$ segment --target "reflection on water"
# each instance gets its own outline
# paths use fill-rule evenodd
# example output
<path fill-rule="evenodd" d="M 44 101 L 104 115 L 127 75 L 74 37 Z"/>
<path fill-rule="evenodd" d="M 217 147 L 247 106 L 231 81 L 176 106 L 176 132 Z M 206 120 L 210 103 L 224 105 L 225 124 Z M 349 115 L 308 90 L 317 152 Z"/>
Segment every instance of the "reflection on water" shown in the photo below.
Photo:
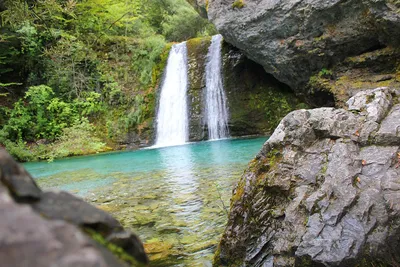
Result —
<path fill-rule="evenodd" d="M 126 227 L 136 232 L 144 242 L 153 266 L 210 266 L 215 249 L 226 222 L 226 216 L 232 189 L 251 158 L 258 152 L 266 138 L 242 140 L 228 140 L 198 143 L 181 146 L 125 152 L 113 153 L 59 160 L 52 163 L 29 163 L 24 165 L 43 188 L 59 188 L 79 195 L 95 205 L 113 214 Z"/>
<path fill-rule="evenodd" d="M 192 154 L 192 150 L 187 146 L 175 146 L 177 147 L 163 148 L 157 151 L 160 156 L 160 160 L 166 171 L 166 179 L 165 181 L 172 193 L 170 197 L 174 199 L 181 198 L 183 194 L 187 196 L 194 196 L 198 190 L 198 179 L 193 172 L 194 170 L 194 157 Z M 176 214 L 179 219 L 188 222 L 193 221 L 194 217 L 198 215 L 197 211 L 198 211 L 201 205 L 201 201 L 194 198 L 194 199 L 183 204 L 179 204 L 179 200 L 173 202 L 178 204 L 174 204 L 173 209 L 177 210 Z"/>

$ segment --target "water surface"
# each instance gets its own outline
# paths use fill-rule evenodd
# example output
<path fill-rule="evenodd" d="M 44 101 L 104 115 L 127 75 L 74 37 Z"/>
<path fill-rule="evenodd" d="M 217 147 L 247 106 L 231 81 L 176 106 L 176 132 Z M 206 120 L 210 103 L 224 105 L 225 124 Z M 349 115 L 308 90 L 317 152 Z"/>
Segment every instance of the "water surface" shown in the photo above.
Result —
<path fill-rule="evenodd" d="M 93 204 L 111 213 L 126 227 L 137 233 L 143 241 L 154 266 L 210 266 L 215 249 L 227 219 L 227 211 L 232 190 L 248 163 L 260 149 L 266 138 L 236 139 L 189 144 L 181 146 L 103 154 L 58 160 L 51 163 L 41 162 L 24 164 L 27 170 L 34 176 L 41 187 L 46 189 L 53 188 L 66 190 L 82 197 Z"/>

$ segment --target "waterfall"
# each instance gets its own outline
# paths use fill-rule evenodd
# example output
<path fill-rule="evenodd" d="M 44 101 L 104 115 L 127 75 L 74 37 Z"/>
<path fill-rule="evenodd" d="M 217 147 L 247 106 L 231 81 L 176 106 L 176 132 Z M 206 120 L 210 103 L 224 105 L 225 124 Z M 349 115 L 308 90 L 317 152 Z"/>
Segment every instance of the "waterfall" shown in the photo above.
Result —
<path fill-rule="evenodd" d="M 188 79 L 187 74 L 188 69 L 187 64 L 187 50 L 186 41 L 172 46 L 167 62 L 166 73 L 161 89 L 161 93 L 157 115 L 157 129 L 155 147 L 179 145 L 184 144 L 188 139 L 188 127 L 187 94 Z"/>
<path fill-rule="evenodd" d="M 206 109 L 205 107 L 208 130 L 209 139 L 212 140 L 230 137 L 229 136 L 228 124 L 228 112 L 226 104 L 226 96 L 223 88 L 223 84 L 221 74 L 221 49 L 222 35 L 214 35 L 212 38 L 207 57 L 206 74 Z"/>

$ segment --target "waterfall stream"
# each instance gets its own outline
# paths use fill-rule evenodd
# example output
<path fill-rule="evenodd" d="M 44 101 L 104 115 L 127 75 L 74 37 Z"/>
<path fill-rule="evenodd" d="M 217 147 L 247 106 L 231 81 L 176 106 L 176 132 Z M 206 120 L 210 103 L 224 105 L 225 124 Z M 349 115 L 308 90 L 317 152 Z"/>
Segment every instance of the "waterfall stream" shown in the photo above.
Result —
<path fill-rule="evenodd" d="M 208 129 L 208 135 L 210 140 L 220 139 L 229 137 L 228 122 L 228 115 L 226 95 L 225 94 L 221 74 L 221 49 L 222 35 L 214 35 L 212 38 L 207 57 L 206 74 L 206 117 Z"/>
<path fill-rule="evenodd" d="M 188 139 L 188 121 L 187 98 L 188 75 L 187 56 L 187 50 L 186 41 L 172 46 L 167 62 L 166 73 L 162 86 L 157 117 L 157 129 L 155 146 L 157 147 L 179 145 L 184 144 Z"/>

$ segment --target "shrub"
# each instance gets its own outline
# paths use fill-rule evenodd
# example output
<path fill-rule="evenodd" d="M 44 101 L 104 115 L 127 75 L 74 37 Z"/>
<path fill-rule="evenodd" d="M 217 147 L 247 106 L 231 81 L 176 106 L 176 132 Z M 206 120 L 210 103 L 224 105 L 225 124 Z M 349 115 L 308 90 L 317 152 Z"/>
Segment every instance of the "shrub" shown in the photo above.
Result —
<path fill-rule="evenodd" d="M 95 137 L 93 133 L 94 127 L 89 122 L 86 118 L 82 118 L 76 121 L 72 126 L 64 129 L 62 135 L 57 139 L 55 143 L 51 145 L 51 149 L 47 157 L 50 161 L 56 158 L 79 155 L 82 155 L 96 153 L 101 151 L 105 148 L 105 144 L 101 142 L 99 138 Z"/>
<path fill-rule="evenodd" d="M 9 154 L 15 158 L 17 160 L 21 162 L 31 161 L 36 159 L 36 157 L 29 149 L 26 145 L 26 143 L 22 141 L 13 142 L 9 140 L 8 140 L 4 142 L 5 148 Z"/>

